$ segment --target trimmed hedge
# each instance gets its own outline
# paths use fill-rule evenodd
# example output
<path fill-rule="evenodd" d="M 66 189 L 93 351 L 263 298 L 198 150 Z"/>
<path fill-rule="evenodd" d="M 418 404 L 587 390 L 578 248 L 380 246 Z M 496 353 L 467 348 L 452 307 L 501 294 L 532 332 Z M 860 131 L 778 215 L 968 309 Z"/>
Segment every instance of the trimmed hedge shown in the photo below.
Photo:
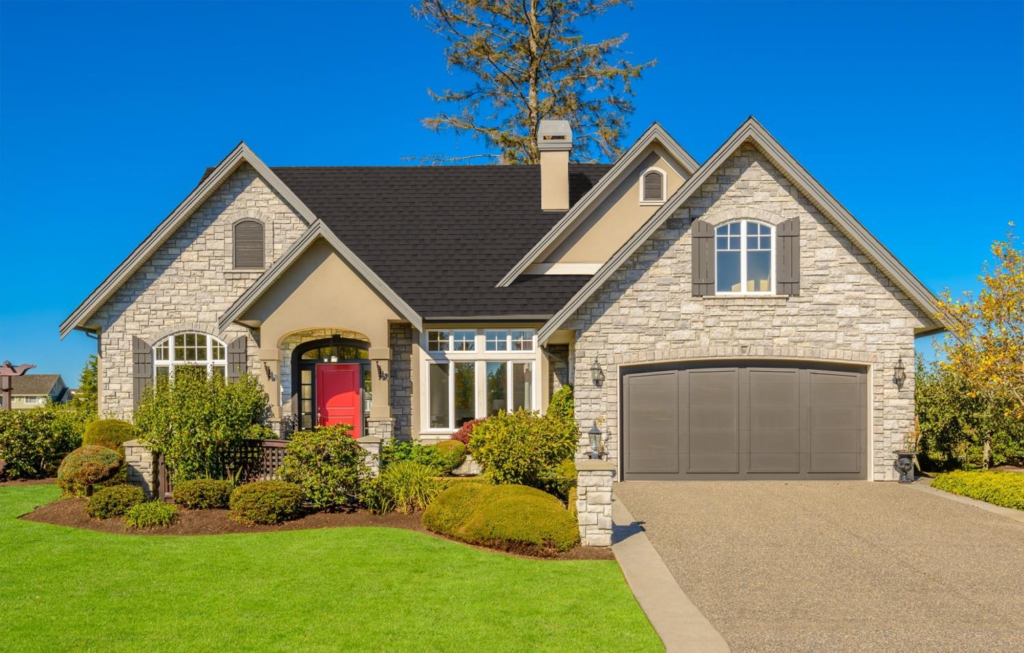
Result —
<path fill-rule="evenodd" d="M 391 439 L 383 447 L 380 457 L 380 466 L 382 470 L 386 470 L 388 466 L 401 462 L 414 462 L 434 468 L 437 475 L 448 475 L 465 461 L 467 454 L 466 446 L 460 442 L 453 440 L 446 440 L 430 445 L 423 445 L 409 441 Z"/>
<path fill-rule="evenodd" d="M 225 480 L 201 479 L 195 479 L 174 484 L 173 495 L 175 503 L 189 509 L 211 509 L 228 507 L 233 489 L 232 482 Z"/>
<path fill-rule="evenodd" d="M 232 519 L 245 524 L 275 524 L 298 517 L 301 513 L 304 497 L 303 489 L 299 485 L 283 481 L 259 481 L 237 487 L 231 494 L 230 505 Z"/>
<path fill-rule="evenodd" d="M 54 476 L 62 459 L 81 445 L 83 431 L 87 422 L 93 418 L 92 413 L 65 404 L 51 405 L 25 410 L 0 410 L 0 480 L 28 479 Z"/>
<path fill-rule="evenodd" d="M 452 439 L 439 442 L 433 446 L 437 452 L 438 466 L 443 473 L 447 474 L 452 472 L 464 463 L 466 459 L 468 449 L 465 443 Z"/>
<path fill-rule="evenodd" d="M 91 445 L 79 448 L 67 455 L 58 468 L 58 484 L 64 496 L 89 496 L 93 487 L 107 481 L 115 480 L 122 468 L 124 460 L 120 453 L 106 447 Z"/>
<path fill-rule="evenodd" d="M 103 446 L 123 453 L 123 443 L 134 438 L 134 428 L 132 424 L 118 419 L 99 419 L 88 424 L 85 429 L 82 442 L 84 446 L 88 445 Z"/>
<path fill-rule="evenodd" d="M 988 502 L 1000 506 L 1024 511 L 1024 473 L 986 471 L 954 471 L 937 475 L 932 482 L 931 487 L 959 495 Z"/>
<path fill-rule="evenodd" d="M 487 485 L 480 483 L 463 483 L 454 485 L 439 495 L 424 513 L 423 522 L 428 529 L 465 542 L 502 550 L 540 555 L 552 555 L 569 550 L 579 543 L 578 522 L 557 498 L 537 489 L 519 485 Z"/>
<path fill-rule="evenodd" d="M 123 516 L 134 506 L 145 502 L 144 492 L 140 487 L 124 484 L 120 484 L 102 488 L 96 491 L 86 504 L 85 510 L 88 515 L 97 519 L 104 519 Z"/>
<path fill-rule="evenodd" d="M 136 504 L 129 509 L 124 515 L 125 529 L 146 529 L 170 526 L 177 519 L 177 506 L 159 501 L 153 501 Z"/>

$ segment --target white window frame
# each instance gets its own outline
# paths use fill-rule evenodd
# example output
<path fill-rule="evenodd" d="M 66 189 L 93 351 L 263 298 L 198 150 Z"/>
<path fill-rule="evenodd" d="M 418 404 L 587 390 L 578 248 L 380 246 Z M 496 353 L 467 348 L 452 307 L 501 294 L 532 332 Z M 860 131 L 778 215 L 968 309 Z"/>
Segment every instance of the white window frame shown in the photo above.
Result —
<path fill-rule="evenodd" d="M 422 347 L 425 357 L 421 373 L 422 393 L 420 431 L 427 434 L 450 434 L 457 430 L 455 407 L 455 363 L 474 363 L 474 418 L 487 418 L 486 381 L 488 363 L 506 363 L 506 410 L 511 412 L 514 402 L 513 365 L 517 363 L 531 363 L 530 410 L 538 411 L 540 399 L 538 384 L 540 369 L 536 330 L 531 328 L 506 327 L 494 329 L 430 329 L 423 332 Z M 430 365 L 449 365 L 448 394 L 448 427 L 431 427 Z M 475 331 L 474 351 L 453 351 L 452 344 L 455 331 Z M 506 331 L 505 350 L 486 350 L 487 335 L 495 331 Z M 449 351 L 429 350 L 430 333 L 448 332 Z M 512 332 L 525 332 L 529 334 L 529 350 L 512 350 Z"/>
<path fill-rule="evenodd" d="M 643 171 L 640 177 L 639 192 L 641 205 L 660 205 L 664 204 L 667 198 L 667 176 L 664 170 L 656 166 L 652 166 Z M 656 172 L 660 175 L 662 190 L 662 199 L 658 200 L 650 200 L 645 197 L 645 177 L 652 172 Z"/>
<path fill-rule="evenodd" d="M 189 366 L 195 367 L 206 366 L 207 378 L 212 376 L 214 366 L 223 366 L 225 373 L 225 380 L 227 373 L 227 345 L 222 341 L 209 334 L 195 331 L 188 331 L 172 334 L 158 341 L 153 347 L 153 371 L 154 381 L 157 377 L 157 368 L 168 367 L 168 378 L 173 380 L 176 367 Z M 177 336 L 186 336 L 189 335 L 203 335 L 206 339 L 206 360 L 180 361 L 176 360 L 174 340 Z M 219 359 L 214 357 L 214 344 L 219 344 L 224 354 L 224 358 Z M 159 358 L 158 349 L 165 343 L 167 343 L 168 354 L 167 358 Z"/>
<path fill-rule="evenodd" d="M 753 295 L 768 296 L 776 294 L 776 229 L 774 225 L 763 221 L 742 219 L 744 220 L 734 220 L 714 226 L 714 264 L 715 268 L 714 285 L 716 296 L 748 296 Z M 770 265 L 769 269 L 770 287 L 769 291 L 746 291 L 747 281 L 747 224 L 754 224 L 769 227 L 770 249 Z M 722 291 L 718 289 L 718 236 L 718 229 L 737 223 L 741 224 L 740 235 L 740 291 Z M 735 250 L 720 250 L 724 251 L 737 251 Z"/>

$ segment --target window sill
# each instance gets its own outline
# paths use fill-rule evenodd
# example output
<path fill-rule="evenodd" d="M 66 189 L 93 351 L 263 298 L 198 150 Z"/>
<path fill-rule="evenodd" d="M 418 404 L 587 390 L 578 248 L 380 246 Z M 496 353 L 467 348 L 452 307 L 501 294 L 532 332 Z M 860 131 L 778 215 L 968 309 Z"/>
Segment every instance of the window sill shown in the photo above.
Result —
<path fill-rule="evenodd" d="M 773 301 L 781 303 L 789 299 L 790 295 L 760 294 L 729 294 L 725 295 L 714 295 L 702 296 L 701 299 L 708 301 L 726 302 L 740 300 L 747 300 L 757 302 Z"/>
<path fill-rule="evenodd" d="M 639 206 L 660 206 L 665 204 L 665 201 L 641 201 Z"/>

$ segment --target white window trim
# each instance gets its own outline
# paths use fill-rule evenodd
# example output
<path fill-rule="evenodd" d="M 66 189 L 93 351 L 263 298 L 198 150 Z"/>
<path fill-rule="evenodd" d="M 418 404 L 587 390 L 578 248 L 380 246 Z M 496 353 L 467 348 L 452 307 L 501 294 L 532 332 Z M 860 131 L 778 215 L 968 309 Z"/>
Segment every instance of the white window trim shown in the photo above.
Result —
<path fill-rule="evenodd" d="M 172 334 L 158 341 L 153 347 L 153 379 L 157 379 L 157 367 L 168 367 L 168 378 L 173 380 L 175 368 L 187 365 L 197 367 L 205 365 L 208 379 L 212 376 L 214 366 L 223 366 L 225 371 L 225 379 L 227 372 L 227 345 L 222 341 L 209 334 L 195 331 L 188 331 Z M 188 334 L 204 335 L 207 340 L 205 361 L 176 361 L 175 354 L 174 337 Z M 158 359 L 158 349 L 164 342 L 168 342 L 168 359 Z M 213 358 L 214 344 L 219 344 L 224 352 L 225 357 L 221 359 Z"/>
<path fill-rule="evenodd" d="M 664 204 L 667 199 L 667 175 L 664 170 L 656 166 L 652 166 L 643 171 L 640 177 L 639 190 L 639 200 L 641 205 L 652 206 L 660 205 Z M 655 172 L 660 173 L 662 189 L 662 199 L 658 200 L 648 200 L 645 196 L 645 178 L 649 172 Z"/>
<path fill-rule="evenodd" d="M 769 296 L 776 295 L 776 227 L 769 223 L 756 220 L 735 220 L 717 225 L 714 229 L 714 259 L 715 273 L 714 280 L 715 296 Z M 747 223 L 756 224 L 769 227 L 770 233 L 770 266 L 769 270 L 770 286 L 769 291 L 749 291 L 745 290 L 747 279 Z M 740 291 L 718 291 L 718 229 L 733 223 L 742 224 L 740 236 L 741 243 L 740 256 Z"/>
<path fill-rule="evenodd" d="M 531 410 L 538 411 L 541 396 L 539 385 L 540 364 L 536 330 L 531 328 L 502 327 L 504 328 L 464 329 L 450 328 L 425 330 L 422 335 L 421 346 L 424 358 L 420 379 L 422 384 L 421 401 L 420 433 L 437 435 L 452 434 L 459 429 L 455 425 L 455 363 L 474 362 L 474 414 L 476 419 L 487 418 L 486 383 L 486 363 L 506 363 L 506 410 L 511 411 L 514 402 L 513 381 L 513 363 L 531 363 Z M 431 427 L 430 379 L 430 365 L 449 364 L 448 395 L 449 427 Z M 475 351 L 457 351 L 437 352 L 428 350 L 430 332 L 449 331 L 449 346 L 455 331 L 475 331 Z M 487 331 L 507 331 L 506 344 L 508 349 L 504 351 L 486 351 L 486 335 Z M 511 350 L 512 331 L 528 331 L 531 335 L 532 351 Z"/>

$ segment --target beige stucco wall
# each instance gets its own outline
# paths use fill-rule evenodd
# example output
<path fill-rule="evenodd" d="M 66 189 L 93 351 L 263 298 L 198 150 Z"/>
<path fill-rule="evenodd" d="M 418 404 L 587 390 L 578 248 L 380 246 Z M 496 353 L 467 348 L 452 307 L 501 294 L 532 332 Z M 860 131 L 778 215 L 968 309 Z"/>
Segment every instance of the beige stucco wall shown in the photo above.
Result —
<path fill-rule="evenodd" d="M 243 163 L 114 294 L 89 320 L 89 326 L 101 328 L 99 379 L 103 415 L 128 416 L 133 408 L 132 337 L 137 336 L 150 343 L 177 332 L 192 330 L 214 335 L 227 343 L 242 335 L 249 336 L 249 369 L 257 369 L 257 343 L 248 329 L 235 324 L 222 331 L 218 327 L 218 319 L 259 275 L 261 271 L 233 271 L 230 250 L 231 228 L 235 221 L 253 217 L 264 222 L 268 247 L 267 266 L 271 264 L 308 228 L 294 211 L 259 177 L 251 166 Z M 140 216 L 140 221 L 152 223 L 152 217 Z"/>
<path fill-rule="evenodd" d="M 619 371 L 626 365 L 714 358 L 816 360 L 857 363 L 869 368 L 869 477 L 879 480 L 894 479 L 893 452 L 913 425 L 913 370 L 915 330 L 931 325 L 926 316 L 899 290 L 755 148 L 747 144 L 735 154 L 564 324 L 575 331 L 575 389 L 577 417 L 582 426 L 581 447 L 585 445 L 585 431 L 597 418 L 605 418 L 606 437 L 611 459 L 617 461 L 620 442 Z M 698 218 L 717 224 L 738 218 L 753 218 L 776 224 L 793 217 L 800 219 L 801 263 L 801 295 L 796 297 L 692 297 L 691 284 L 691 223 Z M 909 377 L 900 391 L 891 380 L 893 368 L 901 355 Z M 590 370 L 596 360 L 607 377 L 602 387 L 594 386 Z"/>
<path fill-rule="evenodd" d="M 638 159 L 638 163 L 626 172 L 622 180 L 616 187 L 609 190 L 604 198 L 585 214 L 578 218 L 576 226 L 561 239 L 552 245 L 538 260 L 543 264 L 570 263 L 603 263 L 654 214 L 660 205 L 640 204 L 641 176 L 648 168 L 656 167 L 666 173 L 666 198 L 672 195 L 688 177 L 683 168 L 659 146 L 654 144 Z"/>

